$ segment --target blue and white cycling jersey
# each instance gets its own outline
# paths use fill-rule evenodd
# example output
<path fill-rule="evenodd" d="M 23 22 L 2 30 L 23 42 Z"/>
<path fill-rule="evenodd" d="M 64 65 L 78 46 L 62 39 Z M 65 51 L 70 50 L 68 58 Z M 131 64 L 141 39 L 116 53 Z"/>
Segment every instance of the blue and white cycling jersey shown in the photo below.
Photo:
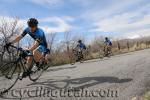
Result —
<path fill-rule="evenodd" d="M 82 49 L 86 49 L 86 48 L 85 44 L 81 43 L 80 43 L 76 46 Z"/>
<path fill-rule="evenodd" d="M 45 35 L 43 30 L 39 28 L 37 28 L 35 32 L 31 32 L 29 28 L 27 28 L 23 31 L 22 35 L 23 37 L 27 34 L 29 34 L 34 40 L 39 42 L 39 48 L 40 50 L 38 51 L 45 52 L 47 48 L 47 43 Z"/>
<path fill-rule="evenodd" d="M 104 42 L 106 45 L 112 46 L 112 42 L 109 40 L 108 40 Z"/>

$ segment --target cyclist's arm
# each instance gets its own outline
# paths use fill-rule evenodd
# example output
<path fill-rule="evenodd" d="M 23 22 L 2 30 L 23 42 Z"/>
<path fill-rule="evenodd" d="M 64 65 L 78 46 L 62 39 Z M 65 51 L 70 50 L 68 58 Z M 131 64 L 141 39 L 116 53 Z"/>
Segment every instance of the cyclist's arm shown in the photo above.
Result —
<path fill-rule="evenodd" d="M 10 42 L 13 44 L 18 42 L 23 38 L 22 35 L 17 36 L 13 41 Z"/>
<path fill-rule="evenodd" d="M 36 49 L 42 41 L 42 38 L 39 36 L 35 41 L 34 45 L 28 50 L 31 50 L 32 51 Z"/>
<path fill-rule="evenodd" d="M 26 29 L 25 29 L 22 34 L 17 36 L 14 40 L 9 43 L 13 43 L 12 44 L 19 42 L 27 33 Z"/>

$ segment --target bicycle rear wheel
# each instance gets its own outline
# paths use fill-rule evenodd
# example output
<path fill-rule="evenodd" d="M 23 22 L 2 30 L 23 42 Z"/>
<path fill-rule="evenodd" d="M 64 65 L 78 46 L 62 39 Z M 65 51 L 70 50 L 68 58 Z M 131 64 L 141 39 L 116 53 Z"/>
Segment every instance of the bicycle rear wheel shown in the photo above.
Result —
<path fill-rule="evenodd" d="M 40 67 L 34 66 L 33 67 L 31 70 L 32 73 L 29 75 L 29 79 L 34 82 L 38 80 L 42 74 L 44 70 L 43 67 L 44 69 L 44 64 L 43 66 L 41 65 Z"/>
<path fill-rule="evenodd" d="M 20 67 L 18 63 L 14 62 L 9 62 L 11 63 L 4 64 L 4 65 L 0 67 L 0 82 L 1 80 L 0 85 L 0 87 L 1 91 L 0 89 L 0 95 L 2 95 L 10 90 L 16 83 L 19 78 L 20 72 Z"/>
<path fill-rule="evenodd" d="M 52 61 L 49 61 L 48 64 L 43 64 L 43 69 L 44 71 L 49 70 L 47 69 L 53 66 L 53 65 Z"/>

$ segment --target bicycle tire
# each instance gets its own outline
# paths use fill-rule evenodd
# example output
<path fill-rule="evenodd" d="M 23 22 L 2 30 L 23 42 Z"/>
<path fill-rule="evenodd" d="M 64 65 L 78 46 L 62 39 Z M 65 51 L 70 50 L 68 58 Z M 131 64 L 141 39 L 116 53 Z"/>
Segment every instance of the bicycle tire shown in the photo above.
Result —
<path fill-rule="evenodd" d="M 9 62 L 11 63 L 7 63 L 1 66 L 0 69 L 1 74 L 0 79 L 0 80 L 4 82 L 0 84 L 2 85 L 0 85 L 2 87 L 3 85 L 3 89 L 1 89 L 0 94 L 0 96 L 4 94 L 10 90 L 17 82 L 19 78 L 20 74 L 20 70 L 21 72 L 19 65 L 18 67 L 18 63 L 14 62 Z M 5 80 L 6 79 L 8 80 Z"/>
<path fill-rule="evenodd" d="M 34 82 L 35 82 L 39 79 L 42 74 L 44 70 L 43 67 L 44 69 L 44 65 L 42 66 L 40 66 L 37 70 L 32 72 L 29 76 L 29 79 Z M 37 76 L 36 73 L 38 72 L 39 72 Z"/>

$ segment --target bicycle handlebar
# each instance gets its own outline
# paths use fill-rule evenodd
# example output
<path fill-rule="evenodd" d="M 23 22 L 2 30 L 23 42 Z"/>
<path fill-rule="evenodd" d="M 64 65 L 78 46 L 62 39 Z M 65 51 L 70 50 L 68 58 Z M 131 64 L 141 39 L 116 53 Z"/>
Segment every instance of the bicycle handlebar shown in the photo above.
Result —
<path fill-rule="evenodd" d="M 9 54 L 10 53 L 9 48 L 10 47 L 12 47 L 20 51 L 24 52 L 25 51 L 21 48 L 19 48 L 13 45 L 8 45 L 10 46 L 4 46 L 4 50 L 5 52 L 5 48 Z"/>

